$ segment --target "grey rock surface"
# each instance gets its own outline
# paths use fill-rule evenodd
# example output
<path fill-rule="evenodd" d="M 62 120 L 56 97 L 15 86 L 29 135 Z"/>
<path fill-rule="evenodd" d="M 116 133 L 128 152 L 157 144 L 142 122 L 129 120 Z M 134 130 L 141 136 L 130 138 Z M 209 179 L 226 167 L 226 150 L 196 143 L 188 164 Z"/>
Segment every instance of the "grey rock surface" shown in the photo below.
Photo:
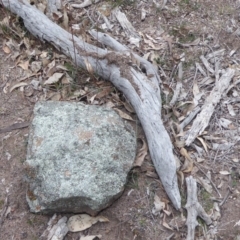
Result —
<path fill-rule="evenodd" d="M 127 175 L 134 161 L 136 150 L 136 139 L 135 134 L 131 126 L 120 118 L 113 110 L 103 107 L 71 102 L 54 102 L 50 101 L 37 103 L 34 109 L 34 117 L 30 129 L 27 156 L 25 163 L 27 181 L 29 182 L 27 194 L 27 200 L 32 212 L 46 213 L 65 212 L 70 212 L 77 213 L 84 212 L 94 215 L 111 204 L 116 199 L 122 194 L 127 180 Z"/>

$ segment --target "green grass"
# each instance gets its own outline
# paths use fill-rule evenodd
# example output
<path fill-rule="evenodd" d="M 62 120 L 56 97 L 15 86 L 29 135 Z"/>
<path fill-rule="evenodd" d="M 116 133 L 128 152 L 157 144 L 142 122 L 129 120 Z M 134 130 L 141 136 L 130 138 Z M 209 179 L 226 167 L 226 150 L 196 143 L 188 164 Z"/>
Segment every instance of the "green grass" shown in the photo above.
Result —
<path fill-rule="evenodd" d="M 4 200 L 2 199 L 0 199 L 0 208 L 1 210 L 4 204 Z"/>
<path fill-rule="evenodd" d="M 128 178 L 127 187 L 134 189 L 139 189 L 138 181 L 138 177 L 139 177 L 137 172 L 131 171 L 129 174 Z"/>
<path fill-rule="evenodd" d="M 121 6 L 126 7 L 130 5 L 133 5 L 134 4 L 136 0 L 108 0 L 108 2 L 110 2 L 112 6 L 112 8 L 118 7 Z"/>
<path fill-rule="evenodd" d="M 209 193 L 204 189 L 203 188 L 200 192 L 199 197 L 199 201 L 201 201 L 201 203 L 205 211 L 208 212 L 213 208 L 213 201 L 211 199 L 211 194 Z"/>

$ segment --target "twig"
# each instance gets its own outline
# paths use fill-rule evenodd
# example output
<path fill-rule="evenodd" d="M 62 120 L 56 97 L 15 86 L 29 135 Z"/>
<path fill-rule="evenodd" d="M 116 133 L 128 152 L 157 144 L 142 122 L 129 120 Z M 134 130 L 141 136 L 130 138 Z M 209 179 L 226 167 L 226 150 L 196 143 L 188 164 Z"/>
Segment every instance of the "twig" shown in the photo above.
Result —
<path fill-rule="evenodd" d="M 7 212 L 8 204 L 8 196 L 6 196 L 3 206 L 1 211 L 0 222 L 0 229 L 4 221 L 6 210 Z M 0 232 L 1 234 L 1 230 Z"/>
<path fill-rule="evenodd" d="M 211 67 L 207 59 L 202 55 L 201 57 L 200 55 L 200 58 L 205 67 L 210 73 L 214 74 L 214 71 Z"/>
<path fill-rule="evenodd" d="M 228 189 L 227 193 L 224 198 L 219 204 L 219 206 L 222 206 L 227 200 L 231 192 L 229 188 Z"/>
<path fill-rule="evenodd" d="M 171 235 L 165 238 L 165 240 L 170 240 L 173 236 L 174 238 L 175 233 L 172 233 Z"/>
<path fill-rule="evenodd" d="M 76 51 L 74 39 L 73 30 L 71 26 L 71 29 L 72 38 L 74 53 L 74 58 L 75 64 L 77 67 L 76 53 Z"/>
<path fill-rule="evenodd" d="M 2 133 L 11 132 L 11 131 L 19 129 L 28 127 L 29 126 L 29 122 L 23 122 L 19 123 L 16 123 L 9 126 L 5 128 L 1 129 L 0 130 L 0 134 Z"/>
<path fill-rule="evenodd" d="M 176 88 L 173 96 L 170 102 L 170 107 L 173 107 L 175 104 L 177 100 L 179 95 L 182 88 L 182 81 L 183 73 L 182 66 L 182 62 L 180 62 L 178 66 L 178 76 Z"/>
<path fill-rule="evenodd" d="M 232 192 L 230 186 L 228 186 L 228 190 L 223 200 L 222 201 L 219 205 L 220 206 L 222 206 L 227 200 L 231 192 Z M 229 176 L 229 181 L 231 182 L 232 181 L 231 176 L 230 174 Z"/>
<path fill-rule="evenodd" d="M 218 194 L 220 198 L 222 198 L 221 194 L 218 190 L 216 186 L 208 176 L 200 167 L 195 161 L 194 163 L 201 172 L 205 175 L 212 185 L 214 189 L 215 189 Z"/>
<path fill-rule="evenodd" d="M 179 125 L 181 129 L 184 129 L 193 119 L 200 111 L 201 109 L 198 105 L 184 120 L 184 121 Z"/>

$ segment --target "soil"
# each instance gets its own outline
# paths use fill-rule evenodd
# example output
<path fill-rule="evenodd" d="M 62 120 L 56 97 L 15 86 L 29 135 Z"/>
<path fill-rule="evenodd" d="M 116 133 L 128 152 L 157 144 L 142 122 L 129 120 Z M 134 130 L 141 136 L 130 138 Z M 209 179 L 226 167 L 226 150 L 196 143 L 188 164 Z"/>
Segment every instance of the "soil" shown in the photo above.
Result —
<path fill-rule="evenodd" d="M 240 1 L 232 0 L 176 0 L 168 1 L 163 9 L 151 1 L 136 0 L 131 3 L 125 1 L 117 0 L 115 1 L 102 1 L 87 8 L 87 13 L 79 9 L 68 13 L 70 24 L 75 23 L 77 14 L 79 21 L 85 21 L 80 16 L 89 16 L 91 21 L 96 19 L 96 10 L 105 4 L 122 5 L 122 10 L 130 21 L 137 32 L 141 32 L 149 40 L 164 37 L 169 41 L 163 41 L 160 50 L 155 50 L 145 44 L 140 44 L 140 47 L 132 46 L 133 51 L 141 55 L 154 50 L 155 58 L 151 60 L 160 66 L 159 71 L 163 82 L 161 86 L 163 91 L 163 119 L 166 127 L 173 141 L 175 140 L 172 126 L 170 122 L 178 117 L 167 110 L 167 95 L 173 93 L 177 83 L 174 68 L 184 52 L 185 61 L 183 63 L 183 88 L 187 94 L 179 103 L 183 103 L 193 100 L 194 79 L 200 84 L 204 77 L 199 73 L 195 77 L 195 62 L 201 63 L 200 56 L 224 48 L 225 52 L 221 59 L 221 68 L 234 67 L 239 71 L 240 48 L 238 29 L 240 20 L 239 15 Z M 129 174 L 128 183 L 122 196 L 109 207 L 99 214 L 109 218 L 109 223 L 98 223 L 81 233 L 68 233 L 64 240 L 77 240 L 84 235 L 96 235 L 101 234 L 103 240 L 133 240 L 186 239 L 187 231 L 185 220 L 187 213 L 184 208 L 180 211 L 176 211 L 171 204 L 155 172 L 149 154 L 140 168 L 134 168 Z M 196 178 L 211 176 L 210 184 L 213 188 L 210 194 L 202 184 L 198 184 L 198 200 L 213 220 L 213 225 L 207 226 L 198 218 L 199 225 L 196 229 L 195 239 L 238 239 L 240 234 L 240 188 L 239 153 L 240 149 L 239 140 L 225 150 L 214 149 L 213 145 L 215 140 L 205 137 L 204 141 L 208 148 L 207 153 L 202 145 L 197 139 L 194 143 L 202 150 L 200 155 L 193 146 L 186 148 L 192 158 L 204 160 L 197 163 L 190 173 L 183 173 L 184 178 L 191 174 Z M 55 86 L 46 90 L 42 89 L 35 90 L 27 87 L 22 87 L 11 90 L 13 86 L 26 76 L 26 69 L 20 66 L 23 61 L 19 58 L 13 58 L 13 52 L 8 52 L 6 44 L 14 34 L 2 30 L 0 37 L 0 130 L 17 123 L 31 122 L 34 104 L 41 99 L 69 100 L 69 94 L 80 90 L 89 91 L 91 95 L 84 95 L 76 100 L 84 101 L 90 104 L 103 104 L 110 100 L 119 106 L 136 120 L 135 126 L 138 130 L 138 136 L 144 136 L 134 113 L 128 111 L 127 103 L 119 104 L 125 101 L 123 96 L 112 85 L 94 77 L 83 71 L 77 71 L 75 78 L 75 84 L 70 86 Z M 24 167 L 28 138 L 28 127 L 0 133 L 0 240 L 40 239 L 41 235 L 47 227 L 47 223 L 52 216 L 40 215 L 30 213 L 25 197 L 27 186 L 24 177 Z M 238 74 L 235 76 L 235 83 L 215 109 L 205 136 L 218 137 L 220 143 L 227 143 L 232 141 L 227 138 L 227 131 L 235 131 L 238 136 L 240 131 L 240 115 L 239 94 Z M 28 35 L 27 37 L 33 42 L 37 50 L 50 52 L 54 55 L 60 54 L 47 44 L 42 43 Z M 165 211 L 154 215 L 152 211 L 156 194 L 166 205 Z M 93 102 L 92 97 L 100 87 L 113 89 L 100 100 Z M 200 87 L 200 91 L 204 93 L 199 102 L 200 107 L 214 85 L 214 81 Z M 117 34 L 120 27 L 115 21 L 115 27 L 112 34 L 123 44 L 128 44 L 125 36 Z M 182 206 L 186 205 L 186 186 L 180 177 L 179 182 L 182 198 Z M 220 122 L 221 117 L 228 120 L 232 123 L 224 128 Z M 184 159 L 180 154 L 179 150 L 176 146 L 173 151 L 183 164 Z M 228 105 L 232 100 L 236 115 L 230 114 Z M 199 37 L 201 44 L 186 46 L 182 45 L 191 43 Z M 0 16 L 6 17 L 9 13 L 0 7 Z M 147 14 L 145 19 L 141 21 L 141 9 L 145 9 Z M 26 49 L 19 48 L 20 54 L 26 54 Z M 181 115 L 185 110 L 177 107 L 176 109 Z M 15 24 L 18 20 L 12 16 L 10 20 Z M 73 214 L 58 215 L 58 219 L 62 216 L 69 217 Z M 23 81 L 28 83 L 33 79 L 27 78 Z M 231 174 L 221 174 L 220 171 L 227 171 Z M 20 43 L 21 39 L 17 38 L 16 42 Z M 235 54 L 230 54 L 233 49 Z"/>

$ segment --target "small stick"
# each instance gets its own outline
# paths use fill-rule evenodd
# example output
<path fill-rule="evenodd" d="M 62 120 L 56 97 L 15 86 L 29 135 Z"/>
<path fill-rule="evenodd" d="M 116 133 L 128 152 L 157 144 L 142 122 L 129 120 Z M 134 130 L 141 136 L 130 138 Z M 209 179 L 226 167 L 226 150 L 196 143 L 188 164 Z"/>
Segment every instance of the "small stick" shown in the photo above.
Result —
<path fill-rule="evenodd" d="M 202 218 L 206 223 L 208 225 L 209 225 L 213 222 L 209 216 L 198 201 L 197 196 L 197 184 L 195 179 L 191 176 L 190 176 L 186 178 L 187 190 L 187 203 L 185 207 L 187 210 L 187 219 L 186 223 L 188 230 L 187 236 L 186 240 L 194 240 L 196 226 L 198 226 L 197 218 L 198 216 Z"/>
<path fill-rule="evenodd" d="M 8 206 L 8 196 L 6 196 L 3 207 L 2 207 L 0 219 L 0 229 L 4 221 L 6 210 L 7 212 Z"/>
<path fill-rule="evenodd" d="M 222 198 L 221 194 L 218 190 L 216 186 L 208 176 L 199 166 L 195 161 L 194 163 L 201 172 L 205 175 L 212 185 L 218 194 L 220 198 Z"/>
<path fill-rule="evenodd" d="M 198 105 L 184 120 L 180 125 L 180 128 L 183 129 L 191 122 L 196 115 L 200 112 L 201 109 Z"/>
<path fill-rule="evenodd" d="M 171 107 L 174 106 L 180 94 L 180 92 L 182 88 L 182 81 L 183 73 L 182 66 L 182 62 L 180 62 L 178 66 L 178 76 L 176 88 L 173 96 L 170 102 L 170 105 Z"/>

